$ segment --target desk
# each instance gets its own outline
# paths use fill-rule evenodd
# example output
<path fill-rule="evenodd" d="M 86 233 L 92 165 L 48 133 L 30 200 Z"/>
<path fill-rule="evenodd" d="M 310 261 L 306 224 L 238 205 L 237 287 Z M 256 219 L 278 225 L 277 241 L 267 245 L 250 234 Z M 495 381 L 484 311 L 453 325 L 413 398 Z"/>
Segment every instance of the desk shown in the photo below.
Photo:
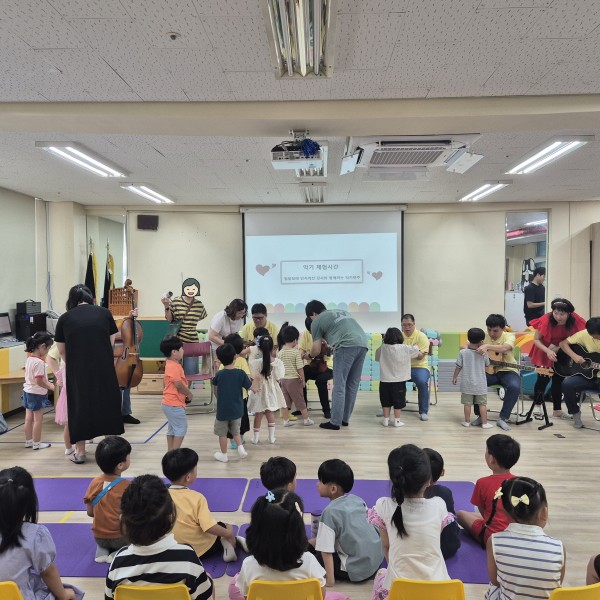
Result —
<path fill-rule="evenodd" d="M 25 381 L 25 369 L 20 369 L 20 370 L 7 373 L 0 375 L 0 393 L 1 409 L 2 413 L 7 413 L 10 409 L 9 405 L 10 395 L 10 385 L 17 384 L 23 384 Z"/>

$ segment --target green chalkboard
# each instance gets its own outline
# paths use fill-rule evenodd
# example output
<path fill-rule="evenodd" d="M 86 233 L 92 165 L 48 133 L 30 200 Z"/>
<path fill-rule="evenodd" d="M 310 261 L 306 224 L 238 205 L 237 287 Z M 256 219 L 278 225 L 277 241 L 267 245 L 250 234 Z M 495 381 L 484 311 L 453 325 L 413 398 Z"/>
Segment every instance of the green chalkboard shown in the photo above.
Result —
<path fill-rule="evenodd" d="M 143 330 L 143 336 L 142 341 L 140 344 L 140 358 L 157 358 L 163 356 L 160 350 L 160 343 L 164 337 L 169 323 L 165 320 L 151 320 L 139 319 L 139 322 Z"/>

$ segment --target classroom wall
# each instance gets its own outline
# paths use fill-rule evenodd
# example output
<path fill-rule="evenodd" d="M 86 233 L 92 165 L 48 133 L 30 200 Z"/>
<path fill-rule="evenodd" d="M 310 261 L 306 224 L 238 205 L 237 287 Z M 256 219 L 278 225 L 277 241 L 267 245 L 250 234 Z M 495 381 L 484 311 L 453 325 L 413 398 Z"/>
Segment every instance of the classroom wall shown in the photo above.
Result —
<path fill-rule="evenodd" d="M 128 252 L 128 274 L 133 282 L 133 287 L 139 290 L 138 306 L 140 316 L 164 316 L 164 311 L 160 299 L 164 292 L 171 291 L 177 296 L 181 294 L 181 283 L 185 278 L 192 277 L 198 279 L 201 285 L 201 298 L 208 313 L 208 318 L 200 322 L 200 328 L 208 328 L 212 316 L 221 310 L 234 298 L 243 298 L 243 246 L 242 217 L 235 207 L 230 210 L 207 207 L 203 211 L 199 206 L 197 211 L 160 211 L 158 232 L 137 230 L 137 211 L 128 212 L 127 240 Z"/>
<path fill-rule="evenodd" d="M 34 198 L 0 188 L 0 219 L 2 235 L 0 257 L 0 312 L 10 312 L 14 328 L 14 314 L 17 302 L 30 298 L 36 299 L 37 292 L 36 251 L 36 227 L 35 204 Z"/>

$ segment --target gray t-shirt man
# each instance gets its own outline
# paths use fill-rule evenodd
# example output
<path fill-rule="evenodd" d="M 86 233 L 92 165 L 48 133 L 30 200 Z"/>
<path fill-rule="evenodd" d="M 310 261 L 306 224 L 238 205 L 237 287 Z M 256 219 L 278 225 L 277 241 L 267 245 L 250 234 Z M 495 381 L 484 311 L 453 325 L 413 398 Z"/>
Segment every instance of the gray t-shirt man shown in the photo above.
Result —
<path fill-rule="evenodd" d="M 315 318 L 311 326 L 311 333 L 314 340 L 325 339 L 330 347 L 331 346 L 336 350 L 342 347 L 354 347 L 356 346 L 368 348 L 368 342 L 367 337 L 363 329 L 349 313 L 343 310 L 334 309 L 324 311 Z"/>

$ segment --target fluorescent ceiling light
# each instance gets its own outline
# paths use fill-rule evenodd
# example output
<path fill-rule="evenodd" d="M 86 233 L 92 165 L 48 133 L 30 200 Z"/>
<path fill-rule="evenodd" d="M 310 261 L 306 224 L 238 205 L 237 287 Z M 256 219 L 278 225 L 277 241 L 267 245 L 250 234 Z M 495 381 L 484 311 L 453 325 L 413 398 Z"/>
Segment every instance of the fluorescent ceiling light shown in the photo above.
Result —
<path fill-rule="evenodd" d="M 149 187 L 148 184 L 142 183 L 121 183 L 120 187 L 136 194 L 150 200 L 155 203 L 160 204 L 173 204 L 174 201 L 159 193 Z"/>
<path fill-rule="evenodd" d="M 34 146 L 41 148 L 58 157 L 66 160 L 99 176 L 106 177 L 125 177 L 127 174 L 124 170 L 105 159 L 92 152 L 78 143 L 72 142 L 36 142 Z"/>
<path fill-rule="evenodd" d="M 311 75 L 331 77 L 333 68 L 334 37 L 337 0 L 261 0 L 267 33 L 272 52 L 274 68 L 277 76 L 304 77 Z"/>
<path fill-rule="evenodd" d="M 481 186 L 472 192 L 466 195 L 459 199 L 459 202 L 472 201 L 477 201 L 513 183 L 512 181 L 506 180 L 504 181 L 490 181 L 485 183 Z"/>
<path fill-rule="evenodd" d="M 523 160 L 506 172 L 506 174 L 528 174 L 534 172 L 539 169 L 570 153 L 595 139 L 594 136 L 561 136 L 561 138 L 552 140 L 548 142 L 542 147 L 538 149 L 530 156 Z"/>

